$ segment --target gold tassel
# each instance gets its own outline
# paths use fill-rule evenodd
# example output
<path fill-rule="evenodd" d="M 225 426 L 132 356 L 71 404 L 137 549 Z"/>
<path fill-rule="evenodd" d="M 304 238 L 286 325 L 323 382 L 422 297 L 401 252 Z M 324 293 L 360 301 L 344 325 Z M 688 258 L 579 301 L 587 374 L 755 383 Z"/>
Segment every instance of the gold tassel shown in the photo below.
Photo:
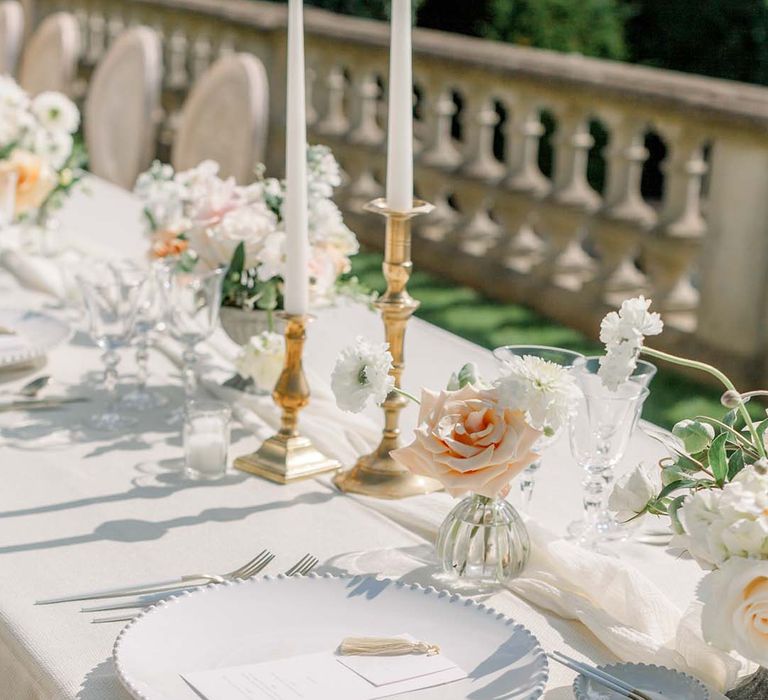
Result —
<path fill-rule="evenodd" d="M 411 654 L 425 654 L 429 656 L 440 654 L 440 646 L 426 643 L 427 642 L 412 642 L 407 639 L 399 638 L 353 637 L 349 637 L 342 640 L 338 648 L 339 655 L 393 656 Z"/>

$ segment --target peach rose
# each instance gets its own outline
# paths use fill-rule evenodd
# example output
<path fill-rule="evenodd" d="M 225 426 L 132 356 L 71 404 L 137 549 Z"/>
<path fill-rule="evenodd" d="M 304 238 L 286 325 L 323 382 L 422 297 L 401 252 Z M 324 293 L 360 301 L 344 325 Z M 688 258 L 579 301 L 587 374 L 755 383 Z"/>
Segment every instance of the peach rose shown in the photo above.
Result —
<path fill-rule="evenodd" d="M 40 207 L 57 184 L 57 174 L 46 161 L 34 154 L 20 149 L 15 149 L 7 160 L 0 163 L 0 170 L 4 172 L 15 172 L 17 176 L 15 210 L 16 216 Z"/>
<path fill-rule="evenodd" d="M 542 434 L 527 424 L 523 411 L 506 409 L 500 405 L 497 392 L 468 385 L 457 391 L 443 391 L 438 394 L 426 390 L 422 391 L 421 408 L 414 443 L 390 453 L 394 459 L 414 473 L 436 479 L 442 483 L 448 493 L 455 497 L 471 492 L 491 498 L 498 496 L 513 477 L 539 458 L 533 447 Z"/>
<path fill-rule="evenodd" d="M 735 651 L 749 660 L 768 667 L 768 561 L 733 557 L 723 564 L 719 570 L 712 573 L 705 579 L 700 590 L 704 603 L 702 615 L 702 631 L 705 640 L 714 646 L 726 651 Z"/>

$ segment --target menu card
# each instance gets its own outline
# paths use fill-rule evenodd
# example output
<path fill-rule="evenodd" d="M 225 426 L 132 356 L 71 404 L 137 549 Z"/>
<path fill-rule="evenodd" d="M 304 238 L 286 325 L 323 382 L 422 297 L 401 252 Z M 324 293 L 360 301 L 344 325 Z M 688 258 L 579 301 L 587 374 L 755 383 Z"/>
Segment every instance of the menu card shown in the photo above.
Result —
<path fill-rule="evenodd" d="M 361 656 L 340 656 L 333 650 L 254 664 L 181 674 L 182 678 L 207 700 L 296 700 L 305 698 L 313 700 L 322 697 L 332 697 L 336 700 L 371 700 L 453 682 L 467 677 L 467 673 L 443 655 Z"/>

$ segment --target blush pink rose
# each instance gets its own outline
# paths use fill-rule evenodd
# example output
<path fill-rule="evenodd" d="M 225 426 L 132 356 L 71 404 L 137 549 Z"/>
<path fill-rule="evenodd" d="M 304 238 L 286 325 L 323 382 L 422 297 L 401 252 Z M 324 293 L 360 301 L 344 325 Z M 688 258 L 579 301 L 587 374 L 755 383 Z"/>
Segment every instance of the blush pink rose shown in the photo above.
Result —
<path fill-rule="evenodd" d="M 534 429 L 526 422 L 524 412 L 502 407 L 496 390 L 482 390 L 469 385 L 457 391 L 443 391 L 438 394 L 426 390 L 422 391 L 419 425 L 412 443 L 391 453 L 394 459 L 414 473 L 439 480 L 452 496 L 457 497 L 469 492 L 492 498 L 497 497 L 517 474 L 538 459 L 539 455 L 532 449 L 543 433 Z"/>

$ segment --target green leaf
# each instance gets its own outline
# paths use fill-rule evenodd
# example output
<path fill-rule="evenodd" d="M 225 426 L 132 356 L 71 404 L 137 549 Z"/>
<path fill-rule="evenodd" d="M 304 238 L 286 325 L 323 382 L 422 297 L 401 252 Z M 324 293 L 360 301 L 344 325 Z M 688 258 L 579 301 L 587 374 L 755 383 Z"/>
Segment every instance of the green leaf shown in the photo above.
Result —
<path fill-rule="evenodd" d="M 737 421 L 738 417 L 738 409 L 734 409 L 726 413 L 722 420 L 722 422 L 730 427 L 733 427 Z"/>
<path fill-rule="evenodd" d="M 728 460 L 728 474 L 727 479 L 730 483 L 739 472 L 743 470 L 745 466 L 745 462 L 743 454 L 741 450 L 737 450 L 733 452 Z"/>
<path fill-rule="evenodd" d="M 245 248 L 244 243 L 242 240 L 237 246 L 233 254 L 228 271 L 228 277 L 233 278 L 234 273 L 237 273 L 238 279 L 242 273 L 245 262 Z"/>
<path fill-rule="evenodd" d="M 726 455 L 725 444 L 728 438 L 727 433 L 720 433 L 713 441 L 709 451 L 709 463 L 714 477 L 720 487 L 724 484 L 728 473 L 728 464 Z"/>
<path fill-rule="evenodd" d="M 683 504 L 686 498 L 686 495 L 679 495 L 668 506 L 667 512 L 670 519 L 673 531 L 677 534 L 684 534 L 684 528 L 679 518 L 678 511 Z"/>
<path fill-rule="evenodd" d="M 657 501 L 666 497 L 675 491 L 684 488 L 689 488 L 698 484 L 698 480 L 689 480 L 679 480 L 671 482 L 662 489 L 656 498 Z"/>

